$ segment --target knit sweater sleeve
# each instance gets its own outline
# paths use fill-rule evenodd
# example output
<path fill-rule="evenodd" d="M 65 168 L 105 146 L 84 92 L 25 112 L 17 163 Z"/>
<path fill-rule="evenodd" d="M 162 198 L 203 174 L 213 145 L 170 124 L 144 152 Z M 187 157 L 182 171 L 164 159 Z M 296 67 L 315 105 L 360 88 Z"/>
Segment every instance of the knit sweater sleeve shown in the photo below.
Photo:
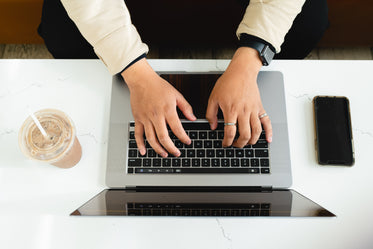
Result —
<path fill-rule="evenodd" d="M 140 36 L 131 21 L 129 12 L 123 0 L 61 0 L 69 16 L 77 26 L 81 33 L 85 38 L 93 47 L 95 52 L 108 68 L 111 74 L 115 74 L 121 71 L 133 61 L 143 54 L 148 52 L 148 46 L 142 42 Z"/>
<path fill-rule="evenodd" d="M 239 39 L 242 32 L 262 39 L 270 43 L 275 49 L 277 54 L 280 52 L 280 48 L 286 34 L 290 29 L 295 18 L 300 12 L 305 0 L 251 0 L 247 8 L 242 21 L 239 25 L 236 33 Z"/>

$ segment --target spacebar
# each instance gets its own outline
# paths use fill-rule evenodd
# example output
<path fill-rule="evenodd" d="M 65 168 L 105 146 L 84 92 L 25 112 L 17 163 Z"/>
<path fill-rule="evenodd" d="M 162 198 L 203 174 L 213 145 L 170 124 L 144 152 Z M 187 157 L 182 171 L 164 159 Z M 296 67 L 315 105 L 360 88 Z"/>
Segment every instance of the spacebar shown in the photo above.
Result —
<path fill-rule="evenodd" d="M 135 168 L 135 173 L 198 173 L 248 173 L 254 173 L 253 171 L 248 168 Z"/>

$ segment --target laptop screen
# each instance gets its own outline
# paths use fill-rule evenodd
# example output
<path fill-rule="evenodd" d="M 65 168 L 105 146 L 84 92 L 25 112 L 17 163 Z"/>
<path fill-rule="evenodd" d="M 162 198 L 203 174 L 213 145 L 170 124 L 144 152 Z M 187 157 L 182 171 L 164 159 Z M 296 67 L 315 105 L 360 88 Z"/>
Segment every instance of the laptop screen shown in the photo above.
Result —
<path fill-rule="evenodd" d="M 81 207 L 74 211 L 71 215 L 86 216 L 242 216 L 271 216 L 292 217 L 335 216 L 334 214 L 292 190 L 283 190 L 256 192 L 213 192 L 209 191 L 185 192 L 174 191 L 168 192 L 152 192 L 118 189 L 105 190 L 100 193 Z"/>

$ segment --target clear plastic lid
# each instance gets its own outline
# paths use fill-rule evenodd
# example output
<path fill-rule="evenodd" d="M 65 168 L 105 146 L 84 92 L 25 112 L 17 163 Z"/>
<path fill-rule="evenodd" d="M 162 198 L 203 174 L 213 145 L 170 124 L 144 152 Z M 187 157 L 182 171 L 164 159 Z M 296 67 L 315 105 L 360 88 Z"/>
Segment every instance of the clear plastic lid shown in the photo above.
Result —
<path fill-rule="evenodd" d="M 64 113 L 58 110 L 50 109 L 44 109 L 35 113 L 36 118 L 37 118 L 48 135 L 44 136 L 40 131 L 30 116 L 28 117 L 23 124 L 19 133 L 19 144 L 21 149 L 24 154 L 34 159 L 51 163 L 58 161 L 72 146 L 75 138 L 75 129 L 71 119 Z"/>

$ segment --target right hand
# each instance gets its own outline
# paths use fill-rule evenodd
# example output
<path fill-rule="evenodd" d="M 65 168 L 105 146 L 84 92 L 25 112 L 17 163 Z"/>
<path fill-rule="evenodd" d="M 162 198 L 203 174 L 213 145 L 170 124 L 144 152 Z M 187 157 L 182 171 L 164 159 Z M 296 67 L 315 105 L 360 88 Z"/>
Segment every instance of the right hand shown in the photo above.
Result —
<path fill-rule="evenodd" d="M 174 134 L 178 137 L 180 141 L 186 144 L 190 144 L 191 142 L 182 125 L 177 112 L 177 107 L 181 110 L 186 118 L 192 121 L 196 120 L 191 106 L 179 92 L 171 85 L 154 71 L 144 58 L 135 63 L 123 72 L 122 76 L 129 87 L 132 111 L 135 121 L 135 136 L 139 152 L 142 156 L 146 153 L 146 149 L 144 141 L 144 131 L 147 140 L 151 146 L 157 153 L 163 157 L 167 157 L 167 151 L 175 156 L 179 156 L 180 152 L 176 147 L 169 136 L 167 125 L 168 124 Z"/>

